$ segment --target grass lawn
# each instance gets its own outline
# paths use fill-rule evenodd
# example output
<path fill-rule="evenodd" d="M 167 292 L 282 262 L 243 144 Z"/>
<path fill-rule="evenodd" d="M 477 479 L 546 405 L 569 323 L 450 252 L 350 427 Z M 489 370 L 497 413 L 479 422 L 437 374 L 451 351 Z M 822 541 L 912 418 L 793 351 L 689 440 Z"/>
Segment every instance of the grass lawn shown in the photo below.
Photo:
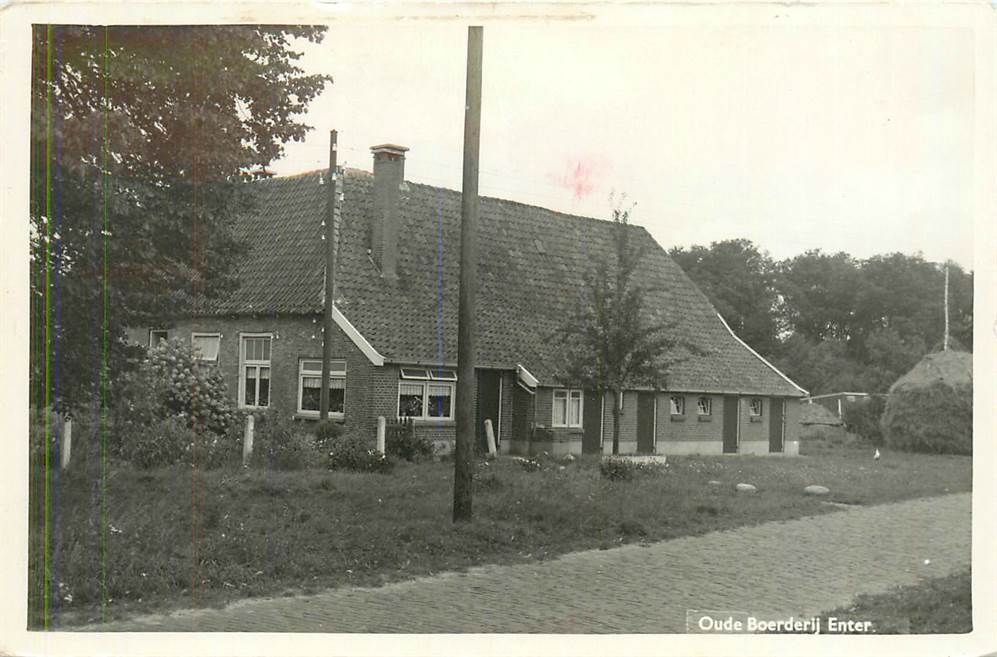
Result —
<path fill-rule="evenodd" d="M 897 587 L 895 591 L 886 594 L 860 596 L 849 606 L 822 615 L 857 620 L 870 620 L 875 633 L 881 634 L 924 633 L 967 633 L 972 631 L 971 578 L 968 570 L 945 577 L 929 579 L 912 586 Z"/>
<path fill-rule="evenodd" d="M 50 628 L 180 607 L 218 605 L 246 597 L 315 590 L 334 586 L 371 585 L 487 563 L 513 563 L 550 558 L 571 551 L 612 547 L 635 541 L 656 541 L 759 523 L 837 511 L 824 500 L 852 504 L 879 504 L 910 498 L 971 490 L 971 458 L 885 452 L 874 462 L 871 449 L 841 446 L 813 448 L 801 459 L 753 456 L 671 458 L 667 468 L 626 481 L 609 481 L 600 474 L 598 459 L 585 458 L 538 472 L 527 472 L 512 458 L 477 467 L 473 523 L 454 526 L 450 521 L 453 463 L 400 464 L 390 475 L 309 470 L 288 472 L 230 469 L 199 471 L 183 466 L 146 471 L 111 465 L 105 480 L 72 471 L 52 487 L 50 573 L 63 587 L 52 591 L 49 601 Z M 28 623 L 40 628 L 44 609 L 39 576 L 43 542 L 41 504 L 32 495 Z M 802 495 L 806 484 L 823 484 L 833 491 L 825 500 Z M 733 492 L 736 482 L 754 483 L 760 491 L 750 496 Z"/>

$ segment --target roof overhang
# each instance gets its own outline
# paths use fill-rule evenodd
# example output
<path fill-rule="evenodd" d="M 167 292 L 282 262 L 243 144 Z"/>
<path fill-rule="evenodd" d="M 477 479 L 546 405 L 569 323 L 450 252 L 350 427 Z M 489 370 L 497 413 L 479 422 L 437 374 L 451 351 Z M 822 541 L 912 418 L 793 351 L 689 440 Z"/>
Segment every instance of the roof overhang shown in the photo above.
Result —
<path fill-rule="evenodd" d="M 374 366 L 384 366 L 385 359 L 366 339 L 341 312 L 334 304 L 332 311 L 333 320 L 346 335 L 368 359 Z"/>
<path fill-rule="evenodd" d="M 523 365 L 517 363 L 516 368 L 516 383 L 527 392 L 530 394 L 535 394 L 539 381 L 536 377 L 529 372 Z"/>

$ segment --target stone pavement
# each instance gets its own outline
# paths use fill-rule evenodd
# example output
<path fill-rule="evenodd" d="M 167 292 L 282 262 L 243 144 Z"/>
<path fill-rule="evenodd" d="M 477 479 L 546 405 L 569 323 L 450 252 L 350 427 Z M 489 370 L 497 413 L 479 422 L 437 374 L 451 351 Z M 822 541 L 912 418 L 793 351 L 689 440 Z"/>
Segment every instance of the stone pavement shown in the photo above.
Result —
<path fill-rule="evenodd" d="M 427 633 L 520 632 L 553 633 L 660 633 L 685 632 L 686 609 L 742 611 L 763 618 L 808 617 L 849 603 L 857 594 L 886 592 L 893 587 L 969 568 L 971 494 L 957 494 L 878 506 L 852 508 L 819 516 L 765 524 L 656 543 L 574 553 L 550 561 L 518 565 L 477 567 L 465 573 L 450 573 L 372 588 L 341 588 L 306 596 L 241 601 L 222 609 L 189 610 L 82 628 L 91 631 L 185 631 Z"/>

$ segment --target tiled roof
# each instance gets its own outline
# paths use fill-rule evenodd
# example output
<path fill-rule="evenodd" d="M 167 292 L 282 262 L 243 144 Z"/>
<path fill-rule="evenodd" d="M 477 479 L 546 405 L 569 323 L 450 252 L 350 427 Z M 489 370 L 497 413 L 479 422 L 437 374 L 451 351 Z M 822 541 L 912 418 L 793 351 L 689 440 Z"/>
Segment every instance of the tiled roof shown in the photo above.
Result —
<path fill-rule="evenodd" d="M 398 280 L 383 279 L 367 253 L 367 217 L 371 210 L 372 174 L 348 169 L 341 178 L 343 197 L 336 279 L 336 303 L 341 312 L 387 360 L 397 362 L 456 362 L 460 227 L 460 192 L 408 182 L 401 196 Z M 479 235 L 478 366 L 511 367 L 520 362 L 544 384 L 552 384 L 558 355 L 557 335 L 579 296 L 579 282 L 594 262 L 612 248 L 612 222 L 564 214 L 505 200 L 483 197 L 480 201 Z M 238 231 L 252 246 L 239 271 L 240 289 L 213 310 L 221 314 L 321 313 L 323 258 L 322 226 L 328 189 L 319 182 L 325 171 L 249 183 L 258 200 L 255 212 L 238 223 Z M 650 289 L 645 305 L 652 321 L 667 323 L 706 352 L 686 359 L 671 369 L 667 386 L 674 390 L 729 392 L 798 396 L 803 394 L 736 339 L 722 323 L 709 301 L 642 227 L 632 226 L 634 237 L 648 246 L 639 276 Z"/>

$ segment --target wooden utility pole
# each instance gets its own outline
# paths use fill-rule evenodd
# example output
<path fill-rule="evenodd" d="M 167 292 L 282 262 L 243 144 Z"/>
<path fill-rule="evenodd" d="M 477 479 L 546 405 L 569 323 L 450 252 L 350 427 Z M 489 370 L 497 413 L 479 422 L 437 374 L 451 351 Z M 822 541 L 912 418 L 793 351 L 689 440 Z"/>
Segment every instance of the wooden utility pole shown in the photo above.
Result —
<path fill-rule="evenodd" d="M 948 351 L 950 330 L 949 323 L 949 265 L 946 261 L 944 268 L 945 279 L 944 298 L 944 328 L 943 351 Z"/>
<path fill-rule="evenodd" d="M 477 284 L 477 228 L 479 208 L 478 188 L 482 71 L 483 27 L 471 26 L 468 30 L 464 134 L 459 295 L 458 324 L 458 377 L 456 395 L 456 423 L 453 522 L 468 522 L 472 519 L 473 449 L 475 430 L 474 390 L 476 384 L 475 361 L 476 290 Z"/>
<path fill-rule="evenodd" d="M 325 257 L 324 302 L 321 379 L 320 384 L 320 420 L 328 420 L 329 406 L 330 360 L 332 353 L 334 286 L 335 260 L 336 252 L 334 221 L 337 198 L 337 134 L 336 130 L 331 130 L 329 146 L 329 168 L 327 180 L 327 203 L 324 224 Z"/>

